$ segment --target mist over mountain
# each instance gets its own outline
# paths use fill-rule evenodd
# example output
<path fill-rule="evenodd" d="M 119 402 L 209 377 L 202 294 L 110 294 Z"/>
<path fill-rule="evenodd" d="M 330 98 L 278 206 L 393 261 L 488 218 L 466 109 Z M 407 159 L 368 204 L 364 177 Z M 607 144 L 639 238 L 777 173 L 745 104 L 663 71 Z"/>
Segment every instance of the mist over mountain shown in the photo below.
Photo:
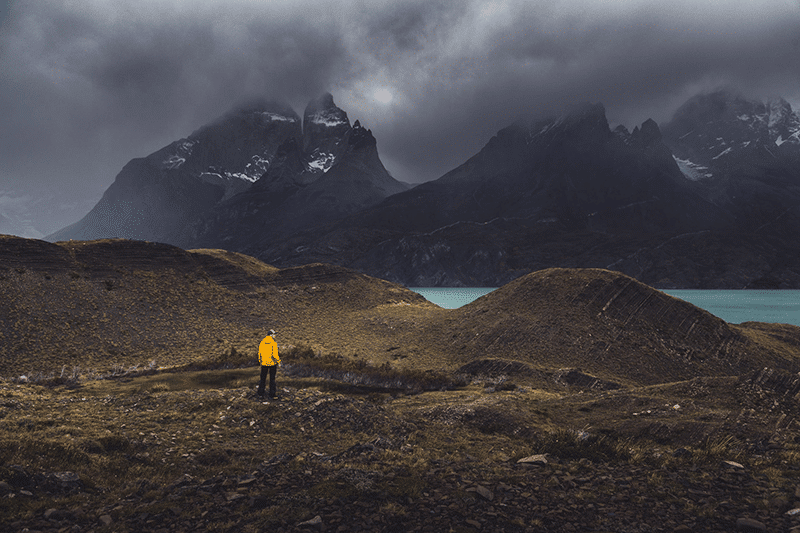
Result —
<path fill-rule="evenodd" d="M 338 261 L 374 275 L 413 286 L 446 285 L 498 286 L 526 272 L 554 266 L 611 268 L 658 287 L 715 288 L 775 288 L 800 286 L 795 243 L 798 177 L 794 163 L 797 117 L 786 102 L 767 104 L 747 101 L 724 91 L 692 98 L 662 130 L 652 119 L 629 131 L 621 126 L 610 131 L 602 105 L 582 105 L 559 117 L 514 125 L 499 131 L 479 153 L 443 177 L 393 197 L 342 222 L 310 246 L 299 248 L 300 238 L 261 255 L 264 259 L 289 256 L 294 263 L 313 260 Z M 738 146 L 720 146 L 731 115 L 739 128 L 730 130 L 738 138 Z M 719 101 L 737 102 L 751 111 L 720 111 Z M 718 111 L 703 117 L 692 106 Z M 331 252 L 342 247 L 346 243 L 347 253 Z M 694 121 L 708 130 L 702 133 Z"/>
<path fill-rule="evenodd" d="M 36 206 L 37 200 L 29 196 L 16 196 L 5 191 L 0 190 L 0 234 L 7 234 L 16 235 L 28 238 L 42 238 L 45 236 L 35 222 Z"/>
<path fill-rule="evenodd" d="M 800 227 L 800 117 L 784 99 L 774 99 L 764 102 L 748 100 L 733 92 L 719 91 L 694 97 L 677 110 L 672 120 L 664 126 L 665 137 L 679 165 L 700 193 L 714 203 L 727 206 L 735 215 L 742 230 L 768 234 L 778 233 L 787 237 Z"/>
<path fill-rule="evenodd" d="M 243 252 L 280 267 L 321 261 L 351 267 L 374 276 L 412 286 L 499 286 L 527 272 L 550 267 L 597 267 L 617 270 L 657 287 L 686 288 L 800 287 L 799 248 L 792 237 L 800 227 L 800 166 L 800 118 L 785 100 L 753 101 L 723 90 L 692 97 L 661 127 L 650 119 L 630 131 L 621 125 L 611 130 L 602 103 L 577 105 L 561 115 L 539 120 L 520 120 L 497 132 L 479 152 L 440 178 L 410 189 L 390 176 L 380 160 L 373 133 L 348 117 L 327 93 L 309 102 L 301 118 L 284 103 L 262 102 L 240 108 L 187 137 L 125 167 L 99 203 L 83 220 L 49 237 L 54 240 L 120 237 L 166 242 L 187 248 L 214 247 Z"/>
<path fill-rule="evenodd" d="M 336 218 L 372 204 L 407 187 L 390 176 L 378 158 L 375 138 L 357 121 L 351 126 L 346 113 L 335 105 L 331 94 L 326 94 L 308 104 L 303 121 L 288 105 L 278 102 L 256 102 L 240 107 L 216 121 L 144 158 L 133 159 L 124 167 L 98 204 L 79 222 L 51 235 L 52 240 L 77 239 L 81 240 L 114 237 L 164 242 L 189 247 L 214 244 L 240 248 L 242 235 L 268 231 L 271 239 L 293 229 Z"/>
<path fill-rule="evenodd" d="M 288 138 L 280 145 L 268 170 L 247 191 L 217 205 L 205 215 L 188 226 L 176 240 L 179 245 L 194 247 L 222 247 L 240 250 L 261 248 L 283 239 L 297 231 L 320 226 L 357 212 L 407 188 L 389 175 L 379 158 L 375 137 L 357 121 L 351 126 L 346 113 L 335 105 L 331 96 L 327 94 L 309 104 L 304 114 L 302 139 L 295 137 Z"/>

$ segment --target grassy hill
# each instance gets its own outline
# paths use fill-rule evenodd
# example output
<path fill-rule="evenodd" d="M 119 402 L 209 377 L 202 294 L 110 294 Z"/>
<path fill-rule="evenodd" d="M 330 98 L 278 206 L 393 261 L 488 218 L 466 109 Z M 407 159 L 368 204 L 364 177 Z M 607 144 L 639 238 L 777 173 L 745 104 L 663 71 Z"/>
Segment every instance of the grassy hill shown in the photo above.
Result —
<path fill-rule="evenodd" d="M 518 362 L 548 374 L 574 366 L 604 380 L 636 385 L 682 380 L 701 375 L 736 375 L 766 366 L 792 370 L 799 366 L 800 328 L 760 324 L 733 326 L 695 307 L 617 273 L 591 269 L 550 269 L 526 275 L 458 310 L 443 310 L 403 287 L 336 266 L 317 264 L 279 270 L 244 255 L 216 250 L 185 251 L 169 245 L 119 240 L 52 243 L 0 236 L 0 376 L 10 377 L 31 372 L 71 372 L 77 366 L 98 371 L 135 366 L 169 367 L 220 359 L 235 353 L 255 359 L 256 346 L 270 328 L 276 330 L 281 347 L 304 346 L 319 354 L 335 354 L 374 366 L 388 365 L 398 369 L 452 373 L 475 360 L 490 359 Z"/>
<path fill-rule="evenodd" d="M 235 350 L 255 357 L 258 344 L 269 329 L 275 329 L 281 346 L 303 343 L 321 352 L 343 352 L 352 355 L 369 351 L 384 352 L 396 343 L 393 335 L 364 333 L 375 319 L 368 311 L 398 305 L 423 311 L 437 308 L 412 291 L 338 267 L 315 265 L 279 270 L 240 254 L 207 250 L 186 251 L 167 245 L 117 240 L 52 244 L 10 237 L 0 237 L 0 350 L 0 377 L 30 372 L 47 372 L 77 365 L 102 371 L 115 366 L 149 365 L 152 360 L 158 366 L 173 366 L 216 359 Z"/>
<path fill-rule="evenodd" d="M 524 276 L 451 313 L 435 336 L 447 338 L 454 358 L 465 362 L 483 357 L 517 360 L 550 372 L 566 367 L 576 367 L 604 379 L 639 385 L 684 380 L 699 376 L 735 375 L 767 366 L 796 370 L 800 351 L 800 328 L 784 325 L 751 324 L 747 326 L 733 326 L 695 306 L 661 292 L 619 273 L 595 269 L 547 269 Z"/>
<path fill-rule="evenodd" d="M 0 530 L 186 531 L 488 531 L 788 531 L 800 524 L 800 488 L 799 327 L 754 322 L 735 326 L 625 276 L 602 270 L 551 269 L 528 274 L 457 310 L 443 310 L 403 287 L 323 263 L 279 270 L 242 254 L 118 240 L 52 243 L 0 236 Z M 279 375 L 280 402 L 266 402 L 255 396 L 255 349 L 268 329 L 276 329 L 284 364 Z"/>

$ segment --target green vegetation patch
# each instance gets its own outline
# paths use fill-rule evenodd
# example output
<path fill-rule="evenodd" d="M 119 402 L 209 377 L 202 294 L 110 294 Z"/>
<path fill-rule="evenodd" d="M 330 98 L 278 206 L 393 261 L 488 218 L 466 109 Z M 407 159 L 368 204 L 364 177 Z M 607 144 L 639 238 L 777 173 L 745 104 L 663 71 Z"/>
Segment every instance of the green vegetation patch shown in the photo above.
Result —
<path fill-rule="evenodd" d="M 442 372 L 394 367 L 391 363 L 386 362 L 376 366 L 361 358 L 350 358 L 337 354 L 316 354 L 310 347 L 302 346 L 291 350 L 281 357 L 285 361 L 284 370 L 288 375 L 301 377 L 314 376 L 337 381 L 367 391 L 383 390 L 392 391 L 401 391 L 405 393 L 419 393 L 424 391 L 447 390 L 465 386 L 468 382 L 462 377 Z"/>

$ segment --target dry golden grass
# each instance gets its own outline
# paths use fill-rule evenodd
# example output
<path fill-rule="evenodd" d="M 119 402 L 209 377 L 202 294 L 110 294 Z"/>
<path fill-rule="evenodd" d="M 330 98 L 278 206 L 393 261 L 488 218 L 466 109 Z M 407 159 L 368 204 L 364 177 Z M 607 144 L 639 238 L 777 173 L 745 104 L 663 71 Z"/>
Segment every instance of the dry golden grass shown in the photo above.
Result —
<path fill-rule="evenodd" d="M 500 392 L 479 380 L 452 390 L 413 394 L 414 390 L 351 384 L 334 379 L 295 376 L 285 366 L 278 374 L 281 402 L 263 402 L 254 396 L 258 367 L 242 368 L 174 371 L 80 382 L 73 386 L 0 383 L 0 479 L 13 479 L 13 465 L 23 465 L 27 473 L 76 472 L 84 485 L 79 492 L 37 493 L 37 499 L 0 499 L 1 524 L 34 521 L 48 509 L 110 508 L 128 502 L 113 513 L 116 523 L 135 522 L 142 513 L 161 516 L 177 505 L 189 510 L 202 504 L 204 496 L 192 491 L 178 498 L 171 487 L 188 473 L 194 485 L 246 478 L 256 471 L 273 471 L 268 462 L 285 454 L 279 483 L 296 501 L 311 502 L 373 500 L 380 515 L 401 519 L 411 511 L 408 500 L 435 498 L 434 490 L 447 490 L 454 502 L 474 500 L 476 494 L 464 490 L 489 479 L 496 486 L 525 487 L 535 475 L 535 486 L 557 493 L 564 490 L 564 480 L 596 479 L 591 485 L 574 486 L 568 493 L 570 500 L 587 504 L 614 496 L 631 475 L 640 476 L 636 489 L 680 504 L 680 512 L 710 518 L 706 504 L 684 502 L 685 488 L 674 480 L 677 474 L 711 491 L 723 460 L 741 461 L 751 477 L 787 492 L 799 481 L 800 455 L 789 435 L 772 435 L 782 447 L 773 454 L 755 453 L 753 446 L 775 427 L 776 413 L 749 420 L 749 428 L 731 426 L 744 393 L 741 387 L 725 387 L 726 396 L 701 395 L 689 384 L 610 391 L 543 390 L 524 385 Z M 312 518 L 295 507 L 289 513 L 244 508 L 239 511 L 256 530 L 277 523 L 294 523 Z M 313 356 L 307 353 L 296 356 L 307 365 L 320 364 L 319 370 L 359 371 L 348 359 Z M 514 466 L 517 460 L 535 453 L 547 453 L 553 467 L 530 469 Z M 235 527 L 223 508 L 206 519 L 205 528 L 222 531 Z M 695 416 L 709 405 L 726 416 L 697 426 Z M 686 423 L 694 424 L 694 434 L 681 430 Z M 674 429 L 671 433 L 651 433 L 664 426 Z M 404 381 L 411 384 L 416 377 L 412 372 Z M 445 483 L 458 479 L 460 488 Z"/>
<path fill-rule="evenodd" d="M 458 310 L 444 310 L 402 287 L 336 266 L 317 264 L 280 270 L 243 255 L 216 250 L 184 251 L 171 246 L 118 240 L 51 244 L 5 237 L 0 239 L 0 291 L 0 310 L 0 376 L 69 372 L 75 365 L 102 371 L 148 365 L 171 367 L 217 359 L 232 350 L 256 358 L 256 347 L 268 329 L 275 329 L 281 347 L 308 346 L 317 354 L 336 354 L 373 367 L 385 366 L 404 371 L 451 373 L 467 362 L 488 358 L 523 363 L 539 372 L 540 382 L 563 367 L 577 367 L 597 378 L 631 386 L 684 380 L 699 375 L 735 375 L 765 366 L 800 369 L 796 330 L 762 325 L 731 326 L 703 311 L 617 273 L 600 270 L 551 269 L 527 275 Z"/>
<path fill-rule="evenodd" d="M 571 499 L 581 504 L 615 495 L 614 467 L 653 491 L 654 498 L 709 519 L 709 502 L 686 502 L 677 475 L 712 489 L 722 460 L 740 461 L 760 482 L 785 492 L 798 482 L 800 451 L 794 438 L 800 413 L 793 399 L 800 389 L 800 379 L 783 369 L 798 369 L 797 328 L 758 324 L 733 327 L 693 307 L 618 274 L 605 271 L 553 269 L 528 275 L 459 310 L 443 310 L 405 288 L 337 267 L 319 264 L 279 270 L 243 255 L 213 250 L 185 251 L 159 244 L 118 241 L 52 244 L 0 236 L 0 379 L 0 480 L 13 478 L 17 464 L 34 473 L 76 471 L 85 485 L 81 491 L 25 500 L 0 499 L 0 514 L 8 522 L 33 520 L 49 508 L 115 509 L 120 501 L 132 502 L 114 516 L 123 522 L 144 514 L 175 514 L 174 505 L 196 508 L 195 493 L 169 500 L 170 486 L 187 473 L 196 480 L 233 479 L 276 469 L 269 458 L 287 454 L 280 468 L 282 487 L 304 504 L 282 513 L 274 506 L 244 511 L 251 531 L 310 520 L 309 502 L 370 500 L 385 520 L 402 522 L 415 512 L 408 500 L 436 500 L 440 494 L 473 507 L 479 480 L 515 487 L 520 498 L 539 485 L 556 493 L 572 486 Z M 278 374 L 283 401 L 265 404 L 253 395 L 257 379 L 256 348 L 268 329 L 276 329 L 284 364 Z M 579 367 L 585 374 L 623 385 L 618 389 L 599 390 L 554 379 L 564 367 Z M 210 531 L 240 530 L 241 522 L 220 511 L 210 514 L 203 527 Z M 535 453 L 548 453 L 556 466 L 522 471 L 514 461 Z M 607 479 L 587 488 L 570 485 L 599 467 Z M 540 515 L 527 517 L 527 525 L 549 522 Z M 484 361 L 468 373 L 462 365 Z"/>

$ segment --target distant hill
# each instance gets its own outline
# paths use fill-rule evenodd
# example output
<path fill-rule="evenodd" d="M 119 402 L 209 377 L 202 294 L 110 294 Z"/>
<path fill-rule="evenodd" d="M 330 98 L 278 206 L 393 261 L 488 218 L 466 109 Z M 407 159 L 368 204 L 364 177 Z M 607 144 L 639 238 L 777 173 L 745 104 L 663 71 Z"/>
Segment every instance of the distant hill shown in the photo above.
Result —
<path fill-rule="evenodd" d="M 576 368 L 603 379 L 648 384 L 690 379 L 699 375 L 736 375 L 765 366 L 795 368 L 800 361 L 800 328 L 792 326 L 765 325 L 735 326 L 691 304 L 663 293 L 622 274 L 601 269 L 546 269 L 522 277 L 453 312 L 447 323 L 448 343 L 453 349 L 452 357 L 466 361 L 484 357 L 520 360 L 540 369 Z"/>
<path fill-rule="evenodd" d="M 399 367 L 454 372 L 470 362 L 491 359 L 513 362 L 546 376 L 564 368 L 579 368 L 590 375 L 625 385 L 661 383 L 705 375 L 734 375 L 768 366 L 793 370 L 800 369 L 800 327 L 762 324 L 732 326 L 691 305 L 664 294 L 617 272 L 587 269 L 554 269 L 531 273 L 458 310 L 443 310 L 403 287 L 338 266 L 315 264 L 279 269 L 242 254 L 218 250 L 185 250 L 169 245 L 124 240 L 78 241 L 53 243 L 2 236 L 0 246 L 0 377 L 35 371 L 55 371 L 76 366 L 101 370 L 116 365 L 176 365 L 215 358 L 233 349 L 252 355 L 268 329 L 275 329 L 280 346 L 310 345 L 315 351 Z"/>

